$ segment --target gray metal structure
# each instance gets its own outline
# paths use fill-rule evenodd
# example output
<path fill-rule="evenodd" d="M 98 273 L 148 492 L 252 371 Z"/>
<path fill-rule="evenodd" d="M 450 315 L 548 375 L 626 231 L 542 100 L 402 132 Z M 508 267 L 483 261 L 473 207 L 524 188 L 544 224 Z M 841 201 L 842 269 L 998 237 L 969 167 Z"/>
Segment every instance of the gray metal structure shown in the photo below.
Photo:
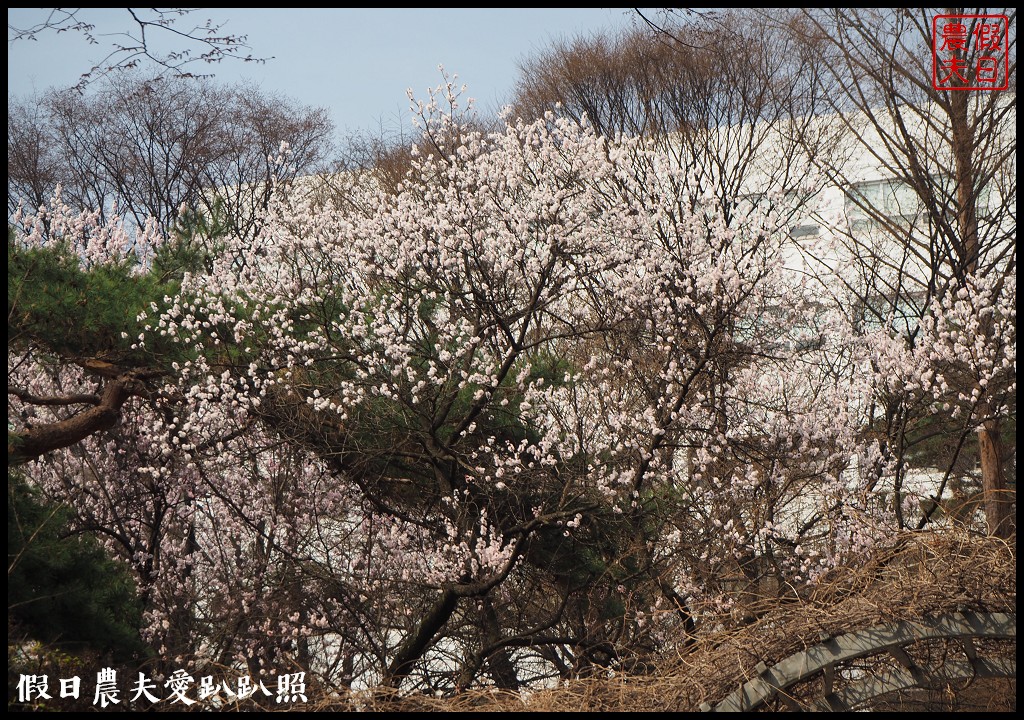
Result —
<path fill-rule="evenodd" d="M 1015 677 L 1016 667 L 1014 658 L 979 658 L 972 639 L 1016 639 L 1016 613 L 988 613 L 966 612 L 913 621 L 900 621 L 844 634 L 833 638 L 822 638 L 822 642 L 787 658 L 769 668 L 763 662 L 755 668 L 758 674 L 714 706 L 705 703 L 700 709 L 707 711 L 750 711 L 777 697 L 793 710 L 845 711 L 853 709 L 871 699 L 896 690 L 917 687 L 929 687 L 945 681 L 975 677 Z M 962 642 L 966 659 L 961 661 L 948 661 L 936 668 L 919 666 L 903 648 L 919 641 L 934 639 L 957 639 Z M 835 671 L 842 663 L 887 652 L 902 666 L 896 670 L 857 680 L 841 688 L 834 688 Z M 819 673 L 824 677 L 822 696 L 809 706 L 798 702 L 787 694 L 786 689 Z"/>

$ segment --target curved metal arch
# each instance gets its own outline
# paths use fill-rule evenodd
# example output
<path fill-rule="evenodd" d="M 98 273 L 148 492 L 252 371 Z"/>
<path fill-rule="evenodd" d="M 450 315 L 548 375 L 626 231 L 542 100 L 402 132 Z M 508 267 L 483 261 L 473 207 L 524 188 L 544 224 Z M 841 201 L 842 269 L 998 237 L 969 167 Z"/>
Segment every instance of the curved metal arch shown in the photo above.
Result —
<path fill-rule="evenodd" d="M 759 675 L 745 683 L 715 706 L 703 705 L 701 710 L 720 711 L 743 711 L 755 709 L 789 687 L 823 671 L 829 679 L 837 664 L 887 651 L 899 657 L 903 646 L 929 639 L 977 638 L 1016 639 L 1016 613 L 981 613 L 969 612 L 952 614 L 916 621 L 900 621 L 840 635 L 793 655 L 768 668 L 762 663 L 756 668 Z M 908 664 L 905 677 L 902 673 L 893 674 L 892 683 L 911 682 L 906 687 L 918 685 L 927 680 L 928 672 Z M 884 682 L 875 683 L 868 680 L 859 692 L 875 694 L 865 696 L 865 700 L 887 691 Z M 823 702 L 844 703 L 843 697 L 829 691 Z M 981 674 L 975 666 L 988 667 L 972 659 L 964 664 L 973 667 L 972 673 Z M 1010 669 L 1001 665 L 994 665 L 989 669 L 1000 672 Z M 851 702 L 858 702 L 856 694 L 849 697 Z M 852 685 L 846 692 L 856 692 Z M 954 665 L 950 671 L 958 671 Z"/>
<path fill-rule="evenodd" d="M 934 668 L 903 668 L 874 677 L 866 678 L 853 683 L 842 690 L 817 701 L 808 709 L 822 712 L 849 711 L 870 700 L 894 691 L 919 687 L 940 686 L 945 682 L 970 679 L 975 677 L 992 678 L 1007 678 L 1016 676 L 1016 658 L 979 658 L 973 660 L 953 661 Z"/>

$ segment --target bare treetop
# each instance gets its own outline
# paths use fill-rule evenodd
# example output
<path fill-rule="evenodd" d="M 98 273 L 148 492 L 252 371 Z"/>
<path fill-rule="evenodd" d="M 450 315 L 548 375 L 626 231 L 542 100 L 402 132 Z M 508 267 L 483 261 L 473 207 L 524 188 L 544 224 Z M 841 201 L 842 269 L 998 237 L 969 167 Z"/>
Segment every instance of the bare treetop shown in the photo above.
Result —
<path fill-rule="evenodd" d="M 79 33 L 91 44 L 105 47 L 107 54 L 80 77 L 74 88 L 80 90 L 95 80 L 117 71 L 133 69 L 148 61 L 174 77 L 185 78 L 206 77 L 212 73 L 194 73 L 186 67 L 195 63 L 214 64 L 229 58 L 248 62 L 265 63 L 268 58 L 259 58 L 248 52 L 247 36 L 224 33 L 225 22 L 215 23 L 209 18 L 186 29 L 177 23 L 198 9 L 192 8 L 126 8 L 126 29 L 117 31 L 113 22 L 100 25 L 87 21 L 82 15 L 91 8 L 51 8 L 45 20 L 29 27 L 20 28 L 9 24 L 9 43 L 19 40 L 34 40 L 47 33 Z M 168 43 L 174 43 L 166 50 L 157 48 Z"/>

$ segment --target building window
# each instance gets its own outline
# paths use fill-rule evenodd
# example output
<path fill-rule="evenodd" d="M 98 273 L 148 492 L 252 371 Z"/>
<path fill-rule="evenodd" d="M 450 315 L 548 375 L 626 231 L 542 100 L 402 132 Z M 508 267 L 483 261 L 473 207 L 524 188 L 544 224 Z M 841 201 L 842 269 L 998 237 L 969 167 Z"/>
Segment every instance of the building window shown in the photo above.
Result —
<path fill-rule="evenodd" d="M 791 238 L 796 239 L 818 236 L 819 232 L 819 228 L 818 225 L 810 223 L 791 225 L 790 232 Z"/>
<path fill-rule="evenodd" d="M 914 222 L 924 209 L 919 195 L 911 185 L 899 180 L 878 180 L 852 184 L 846 192 L 846 212 L 853 228 L 864 228 L 884 218 L 897 221 Z M 936 202 L 948 212 L 954 213 L 958 204 L 955 183 L 951 176 L 943 174 L 930 177 L 931 190 L 936 194 Z M 988 183 L 977 195 L 976 202 L 979 211 L 985 211 L 990 205 L 992 184 Z"/>
<path fill-rule="evenodd" d="M 898 180 L 879 180 L 853 184 L 846 195 L 846 209 L 848 217 L 852 220 L 855 226 L 875 218 L 879 215 L 892 219 L 914 219 L 920 210 L 920 200 L 914 189 L 909 185 Z"/>

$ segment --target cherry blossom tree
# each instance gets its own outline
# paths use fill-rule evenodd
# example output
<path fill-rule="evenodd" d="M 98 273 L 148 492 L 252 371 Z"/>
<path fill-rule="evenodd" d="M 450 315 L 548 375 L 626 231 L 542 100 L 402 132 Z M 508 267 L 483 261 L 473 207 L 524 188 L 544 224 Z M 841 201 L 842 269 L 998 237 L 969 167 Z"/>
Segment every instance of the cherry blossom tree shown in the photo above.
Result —
<path fill-rule="evenodd" d="M 1003 92 L 972 92 L 931 83 L 934 21 L 942 10 L 805 10 L 803 21 L 783 28 L 827 58 L 820 81 L 822 107 L 845 128 L 842 156 L 862 157 L 860 162 L 837 162 L 822 154 L 814 160 L 833 184 L 846 189 L 850 217 L 828 223 L 840 254 L 851 262 L 846 272 L 830 273 L 826 283 L 845 286 L 850 308 L 861 314 L 860 329 L 884 329 L 883 345 L 902 344 L 904 356 L 933 359 L 919 366 L 921 375 L 895 390 L 880 367 L 880 383 L 890 388 L 879 396 L 873 424 L 885 437 L 886 450 L 896 462 L 896 490 L 909 465 L 936 467 L 945 477 L 927 506 L 936 508 L 950 480 L 970 480 L 977 463 L 988 532 L 1005 538 L 1013 534 L 1013 492 L 1006 479 L 1014 448 L 1015 398 L 1015 337 L 1010 306 L 1015 301 L 1016 233 L 1015 102 Z M 1016 80 L 1015 10 L 1003 9 L 1009 20 L 988 52 L 1006 56 L 1005 80 L 1014 89 Z M 859 190 L 857 173 L 867 162 L 883 171 L 890 180 L 873 201 Z M 983 52 L 977 43 L 966 43 L 955 59 L 975 69 Z M 941 404 L 925 390 L 934 377 L 942 377 Z M 973 37 L 985 21 L 970 14 L 963 30 Z M 946 452 L 920 452 L 934 436 L 942 437 Z M 946 351 L 950 342 L 961 349 L 956 359 Z"/>
<path fill-rule="evenodd" d="M 694 184 L 693 173 L 646 139 L 606 138 L 585 123 L 549 114 L 535 121 L 507 119 L 500 131 L 481 131 L 450 82 L 417 106 L 420 137 L 407 174 L 396 185 L 355 184 L 352 201 L 336 208 L 302 191 L 277 195 L 257 235 L 224 236 L 210 262 L 186 264 L 172 277 L 158 271 L 174 242 L 115 234 L 116 219 L 54 208 L 47 221 L 21 216 L 8 252 L 22 267 L 19 334 L 9 340 L 9 411 L 15 422 L 8 449 L 50 495 L 70 502 L 82 527 L 95 531 L 136 574 L 145 605 L 147 640 L 167 663 L 219 663 L 256 672 L 295 663 L 333 688 L 375 686 L 448 692 L 480 684 L 512 689 L 601 669 L 648 668 L 665 649 L 685 649 L 710 609 L 754 612 L 744 600 L 755 594 L 796 595 L 837 564 L 851 561 L 898 527 L 891 511 L 872 491 L 888 460 L 862 431 L 874 380 L 863 368 L 880 346 L 852 333 L 841 309 L 822 311 L 816 283 L 786 266 L 787 212 L 741 202 L 726 219 L 718 202 L 681 202 Z M 110 349 L 63 342 L 32 324 L 47 285 L 25 259 L 50 256 L 74 259 L 79 280 L 117 264 L 139 299 L 127 328 L 110 334 Z M 106 423 L 35 454 L 17 453 L 18 439 L 80 417 L 114 385 L 135 382 Z M 978 286 L 956 303 L 934 308 L 934 350 L 952 362 L 969 331 L 951 336 L 985 290 Z M 884 358 L 910 375 L 922 359 L 892 351 Z M 1005 352 L 978 361 L 987 373 L 1005 367 Z"/>
<path fill-rule="evenodd" d="M 829 238 L 813 233 L 794 238 L 809 272 L 821 274 L 821 298 L 830 297 L 852 316 L 851 332 L 874 337 L 882 354 L 903 343 L 905 358 L 921 353 L 919 343 L 945 342 L 924 335 L 924 330 L 952 297 L 986 287 L 979 298 L 991 303 L 981 316 L 994 319 L 1004 303 L 1005 281 L 990 282 L 991 276 L 1005 277 L 1015 272 L 1016 148 L 1015 117 L 1016 50 L 1015 9 L 841 9 L 751 10 L 757 33 L 779 48 L 777 68 L 794 68 L 802 80 L 791 85 L 799 121 L 791 124 L 792 139 L 829 185 L 845 193 L 845 209 L 819 208 L 813 220 Z M 875 366 L 879 391 L 874 395 L 865 432 L 877 435 L 893 466 L 887 481 L 899 523 L 918 527 L 941 517 L 958 516 L 972 524 L 971 496 L 980 496 L 989 532 L 1006 538 L 1013 534 L 1014 492 L 1008 480 L 1014 465 L 1015 377 L 1012 371 L 978 384 L 984 373 L 954 373 L 946 381 L 967 383 L 959 392 L 971 400 L 954 413 L 947 401 L 937 406 L 916 380 L 897 390 L 886 362 Z M 712 49 L 744 41 L 747 29 L 725 13 L 698 14 L 668 8 L 656 15 L 637 10 L 638 17 L 660 43 L 684 55 L 700 48 L 700 30 L 714 27 Z M 998 321 L 969 324 L 987 337 L 985 356 L 1000 355 L 1012 364 L 1014 341 Z M 937 473 L 942 479 L 931 487 L 908 487 L 911 477 Z M 904 517 L 902 503 L 916 493 L 922 504 Z M 803 206 L 804 214 L 816 211 L 812 191 Z M 940 364 L 919 370 L 936 374 L 950 369 Z M 941 64 L 933 81 L 933 57 Z M 999 73 L 984 73 L 995 62 Z"/>
<path fill-rule="evenodd" d="M 686 201 L 706 206 L 713 197 L 730 223 L 735 206 L 750 200 L 796 215 L 825 179 L 813 169 L 812 159 L 833 153 L 836 127 L 813 121 L 821 102 L 815 78 L 823 72 L 821 53 L 788 32 L 767 32 L 760 12 L 753 9 L 731 9 L 723 12 L 673 11 L 658 25 L 636 10 L 643 23 L 627 31 L 558 40 L 521 63 L 513 104 L 516 113 L 531 119 L 549 111 L 590 122 L 600 133 L 613 138 L 617 133 L 646 137 L 691 174 L 684 190 Z M 778 11 L 779 24 L 794 16 L 792 11 Z"/>

